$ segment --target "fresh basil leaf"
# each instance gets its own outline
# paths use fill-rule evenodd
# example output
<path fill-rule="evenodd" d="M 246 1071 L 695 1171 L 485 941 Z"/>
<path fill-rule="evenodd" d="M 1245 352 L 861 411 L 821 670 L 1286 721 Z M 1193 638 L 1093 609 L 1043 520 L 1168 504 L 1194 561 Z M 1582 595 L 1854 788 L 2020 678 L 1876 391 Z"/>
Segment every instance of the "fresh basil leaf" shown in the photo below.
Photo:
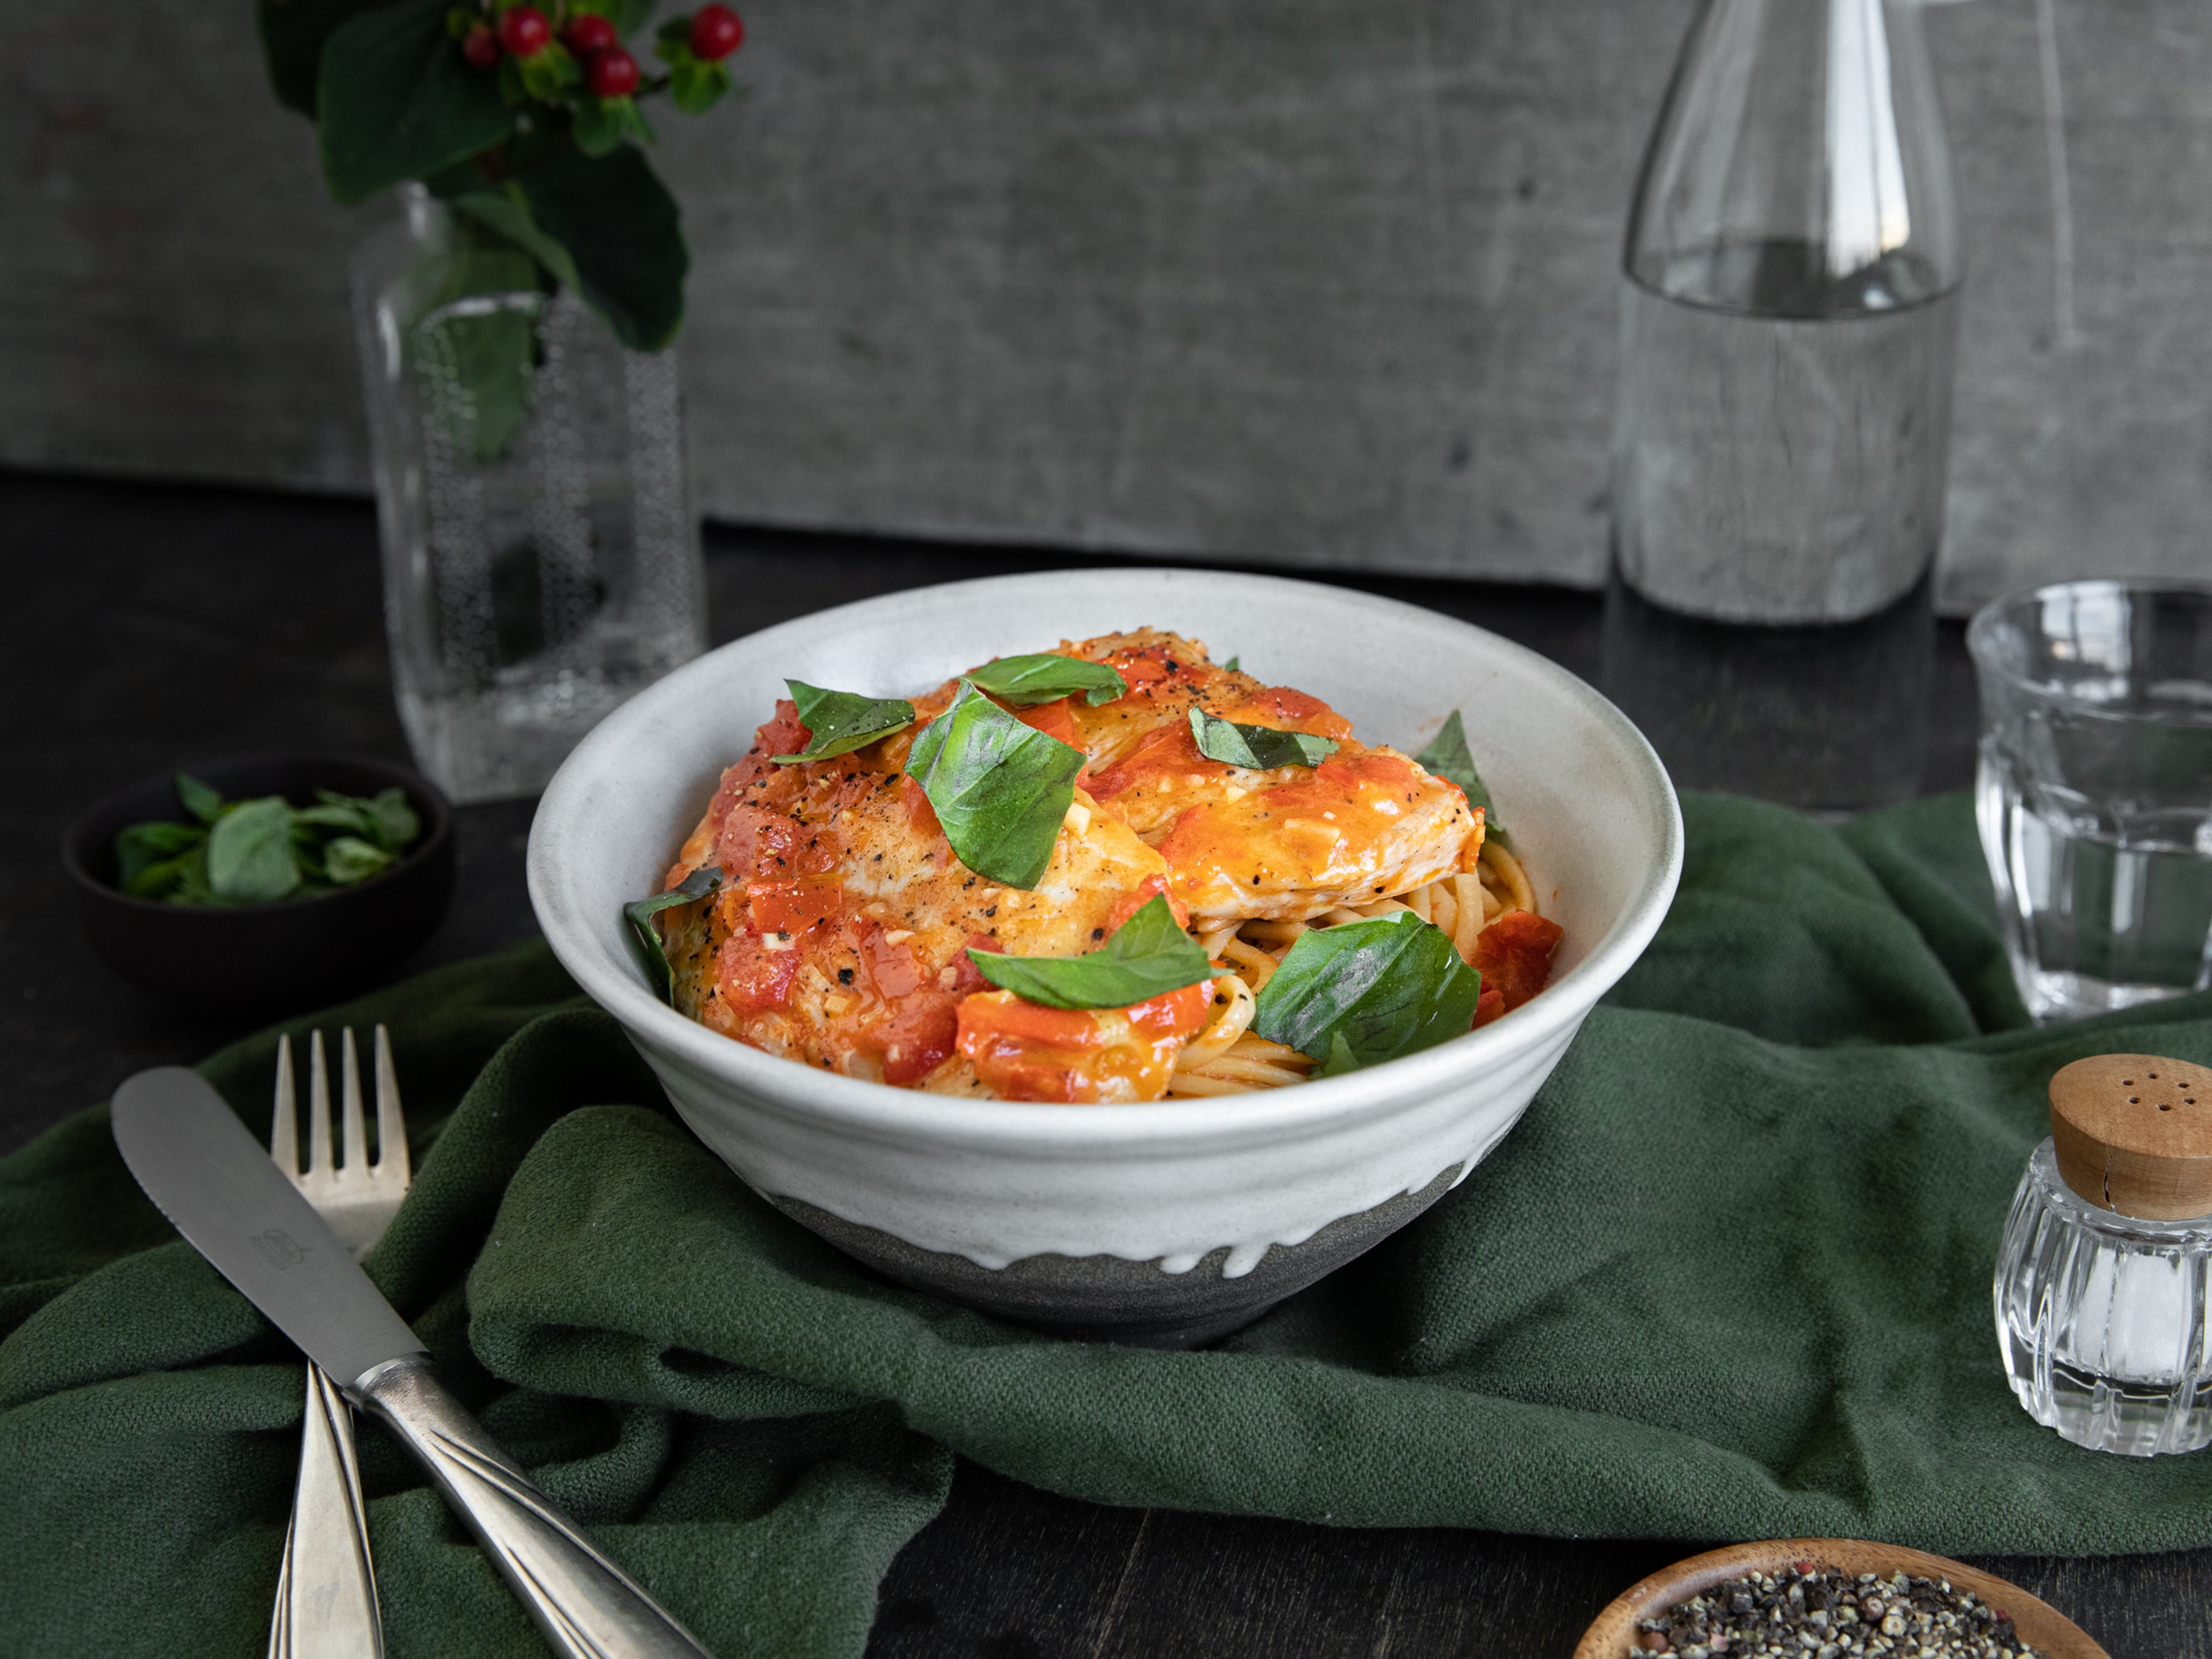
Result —
<path fill-rule="evenodd" d="M 1241 672 L 1241 657 L 1233 655 L 1223 666 L 1225 672 Z"/>
<path fill-rule="evenodd" d="M 421 819 L 401 786 L 389 786 L 363 803 L 378 831 L 373 838 L 386 851 L 396 853 L 415 842 L 421 833 Z"/>
<path fill-rule="evenodd" d="M 1315 735 L 1232 722 L 1194 708 L 1189 715 L 1191 730 L 1200 752 L 1206 757 L 1231 765 L 1255 769 L 1269 769 L 1286 766 L 1316 766 L 1338 750 L 1338 742 Z"/>
<path fill-rule="evenodd" d="M 649 983 L 665 1003 L 672 1001 L 673 977 L 659 931 L 650 919 L 660 911 L 700 900 L 716 890 L 722 883 L 722 871 L 712 864 L 699 867 L 678 887 L 625 905 L 623 912 L 633 951 Z"/>
<path fill-rule="evenodd" d="M 1486 834 L 1505 842 L 1508 836 L 1503 825 L 1497 822 L 1492 801 L 1477 771 L 1466 740 L 1460 709 L 1453 709 L 1435 738 L 1414 759 L 1431 774 L 1448 779 L 1460 787 L 1472 805 L 1485 811 Z"/>
<path fill-rule="evenodd" d="M 177 872 L 171 866 L 204 842 L 207 832 L 201 825 L 161 821 L 134 823 L 118 833 L 115 842 L 118 887 L 140 897 L 158 897 L 176 882 Z M 156 878 L 150 873 L 159 869 L 166 872 Z"/>
<path fill-rule="evenodd" d="M 776 764 L 800 763 L 849 753 L 905 728 L 916 718 L 913 705 L 904 699 L 875 699 L 859 694 L 827 690 L 787 679 L 799 720 L 811 734 L 807 746 L 799 753 L 770 757 Z"/>
<path fill-rule="evenodd" d="M 1050 653 L 1035 653 L 999 659 L 971 672 L 966 678 L 999 702 L 1018 707 L 1035 706 L 1082 693 L 1088 705 L 1096 707 L 1126 695 L 1128 687 L 1123 678 L 1109 665 Z"/>
<path fill-rule="evenodd" d="M 988 981 L 1034 1002 L 1060 1009 L 1121 1008 L 1197 983 L 1213 974 L 1204 950 L 1177 924 L 1164 897 L 1157 895 L 1132 915 L 1098 951 L 1073 957 L 1018 957 L 969 948 L 968 956 Z"/>
<path fill-rule="evenodd" d="M 325 175 L 333 195 L 343 204 L 356 204 L 393 185 L 459 162 L 510 136 L 516 117 L 501 100 L 495 82 L 469 64 L 446 30 L 447 0 L 404 0 L 357 12 L 331 30 L 323 41 L 317 87 L 317 119 Z"/>
<path fill-rule="evenodd" d="M 1448 935 L 1407 910 L 1302 933 L 1256 998 L 1252 1029 L 1264 1038 L 1288 1044 L 1325 1065 L 1329 1074 L 1398 1058 L 1464 1034 L 1471 1028 L 1481 977 L 1461 958 Z"/>
<path fill-rule="evenodd" d="M 207 844 L 204 842 L 178 860 L 174 888 L 162 896 L 167 902 L 174 904 L 213 905 L 222 902 L 209 885 Z"/>
<path fill-rule="evenodd" d="M 188 775 L 180 772 L 175 775 L 175 786 L 180 802 L 189 812 L 204 824 L 212 824 L 220 814 L 225 801 L 220 793 L 210 786 Z"/>
<path fill-rule="evenodd" d="M 235 903 L 264 903 L 284 898 L 301 884 L 301 877 L 291 842 L 291 806 L 279 795 L 235 804 L 210 830 L 207 845 L 208 884 L 216 899 Z"/>
<path fill-rule="evenodd" d="M 1085 763 L 1085 754 L 1024 724 L 994 704 L 964 678 L 953 703 L 917 735 L 909 755 L 908 770 L 925 792 L 956 854 L 970 870 L 1017 889 L 1033 890 L 1046 872 L 1073 792 L 1073 781 Z"/>
<path fill-rule="evenodd" d="M 377 834 L 369 814 L 358 805 L 330 795 L 329 792 L 317 792 L 325 798 L 313 806 L 294 810 L 291 830 L 295 842 L 311 842 L 319 839 L 325 831 L 371 839 Z"/>
<path fill-rule="evenodd" d="M 323 850 L 323 868 L 328 880 L 336 886 L 356 883 L 385 870 L 394 861 L 392 854 L 368 842 L 352 836 L 342 836 L 331 840 Z"/>

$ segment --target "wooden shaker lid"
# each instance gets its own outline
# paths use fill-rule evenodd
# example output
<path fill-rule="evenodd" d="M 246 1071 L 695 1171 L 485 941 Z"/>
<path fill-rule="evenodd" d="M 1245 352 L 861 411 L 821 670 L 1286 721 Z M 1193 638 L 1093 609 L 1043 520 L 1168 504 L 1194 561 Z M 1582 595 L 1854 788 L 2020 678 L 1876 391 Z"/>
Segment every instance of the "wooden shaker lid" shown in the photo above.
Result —
<path fill-rule="evenodd" d="M 2142 1054 L 2106 1054 L 2078 1060 L 2057 1072 L 2049 1086 L 2051 1122 L 2058 1170 L 2069 1189 L 2092 1206 L 2143 1218 L 2187 1219 L 2212 1214 L 2212 1069 L 2167 1058 Z"/>

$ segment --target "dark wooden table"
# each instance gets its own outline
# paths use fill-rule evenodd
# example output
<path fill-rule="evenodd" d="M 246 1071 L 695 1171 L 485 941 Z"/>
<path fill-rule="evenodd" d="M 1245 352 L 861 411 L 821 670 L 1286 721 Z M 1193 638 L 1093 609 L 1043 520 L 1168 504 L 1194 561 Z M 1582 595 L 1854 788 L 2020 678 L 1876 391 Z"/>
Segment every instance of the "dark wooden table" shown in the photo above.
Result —
<path fill-rule="evenodd" d="M 276 748 L 342 748 L 405 759 L 385 659 L 374 513 L 362 502 L 0 475 L 0 1153 L 11 1150 L 147 1065 L 193 1060 L 243 1031 L 169 1006 L 112 977 L 76 935 L 55 849 L 64 822 L 94 797 L 181 763 Z M 1564 1540 L 1452 1530 L 1343 1530 L 1266 1520 L 1105 1508 L 1047 1494 L 963 1463 L 948 1509 L 900 1555 L 884 1583 L 872 1652 L 889 1659 L 1054 1659 L 1073 1655 L 1470 1655 L 1489 1659 L 1564 1659 L 1595 1611 L 1641 1574 L 1696 1548 L 1681 1541 Z M 708 537 L 714 637 L 720 641 L 835 603 L 941 580 L 1075 563 L 1070 554 L 718 530 Z M 2212 1550 L 2157 1557 L 1984 1562 L 2075 1617 L 2119 1659 L 2212 1659 Z M 532 806 L 520 802 L 459 813 L 459 888 L 453 911 L 404 973 L 509 944 L 532 931 L 521 865 Z M 1466 617 L 1528 644 L 1594 682 L 1606 672 L 1607 605 L 1597 597 L 1547 589 L 1376 579 L 1356 584 Z M 1960 787 L 1970 778 L 1975 702 L 1958 627 L 1944 623 L 1900 726 L 1921 788 Z M 1662 750 L 1678 779 L 1788 797 L 1796 777 L 1776 749 L 1706 715 L 1668 719 Z M 1809 675 L 1799 665 L 1802 720 L 1863 726 L 1863 689 L 1826 665 Z M 1724 662 L 1724 674 L 1673 700 L 1742 701 L 1757 663 Z M 1868 778 L 1898 773 L 1893 747 L 1864 763 Z"/>

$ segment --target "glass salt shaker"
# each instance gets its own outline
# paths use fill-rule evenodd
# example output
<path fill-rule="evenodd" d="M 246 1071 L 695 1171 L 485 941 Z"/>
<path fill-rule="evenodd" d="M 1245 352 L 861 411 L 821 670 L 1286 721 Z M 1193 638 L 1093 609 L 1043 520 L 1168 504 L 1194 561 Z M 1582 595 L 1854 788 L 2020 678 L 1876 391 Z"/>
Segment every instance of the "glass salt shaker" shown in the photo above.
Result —
<path fill-rule="evenodd" d="M 2138 1456 L 2194 1450 L 2212 1442 L 2212 1069 L 2164 1057 L 2110 1054 L 2076 1061 L 2057 1073 L 2050 1086 L 2051 1135 L 2035 1150 L 2015 1195 L 1999 1253 L 1994 1287 L 1996 1323 L 2006 1370 L 2021 1403 L 2038 1420 L 2083 1447 Z"/>

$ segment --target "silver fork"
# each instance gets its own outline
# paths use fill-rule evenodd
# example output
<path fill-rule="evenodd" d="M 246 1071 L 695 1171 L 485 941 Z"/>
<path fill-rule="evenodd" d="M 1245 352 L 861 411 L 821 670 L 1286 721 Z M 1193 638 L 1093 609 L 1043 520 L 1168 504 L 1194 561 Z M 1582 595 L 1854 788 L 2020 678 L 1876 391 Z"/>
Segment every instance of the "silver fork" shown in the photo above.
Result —
<path fill-rule="evenodd" d="M 268 1650 L 270 1659 L 382 1659 L 380 1620 L 356 1454 L 350 1408 L 332 1380 L 311 1362 L 307 1367 L 307 1406 L 294 1509 L 287 1533 Z M 309 1167 L 299 1168 L 293 1057 L 289 1035 L 280 1039 L 270 1145 L 271 1156 L 358 1261 L 381 1237 L 412 1178 L 404 1123 L 386 1029 L 374 1030 L 379 1158 L 368 1161 L 364 1113 L 353 1030 L 345 1027 L 342 1037 L 342 1164 L 334 1160 L 325 1043 L 319 1030 L 310 1039 Z"/>

